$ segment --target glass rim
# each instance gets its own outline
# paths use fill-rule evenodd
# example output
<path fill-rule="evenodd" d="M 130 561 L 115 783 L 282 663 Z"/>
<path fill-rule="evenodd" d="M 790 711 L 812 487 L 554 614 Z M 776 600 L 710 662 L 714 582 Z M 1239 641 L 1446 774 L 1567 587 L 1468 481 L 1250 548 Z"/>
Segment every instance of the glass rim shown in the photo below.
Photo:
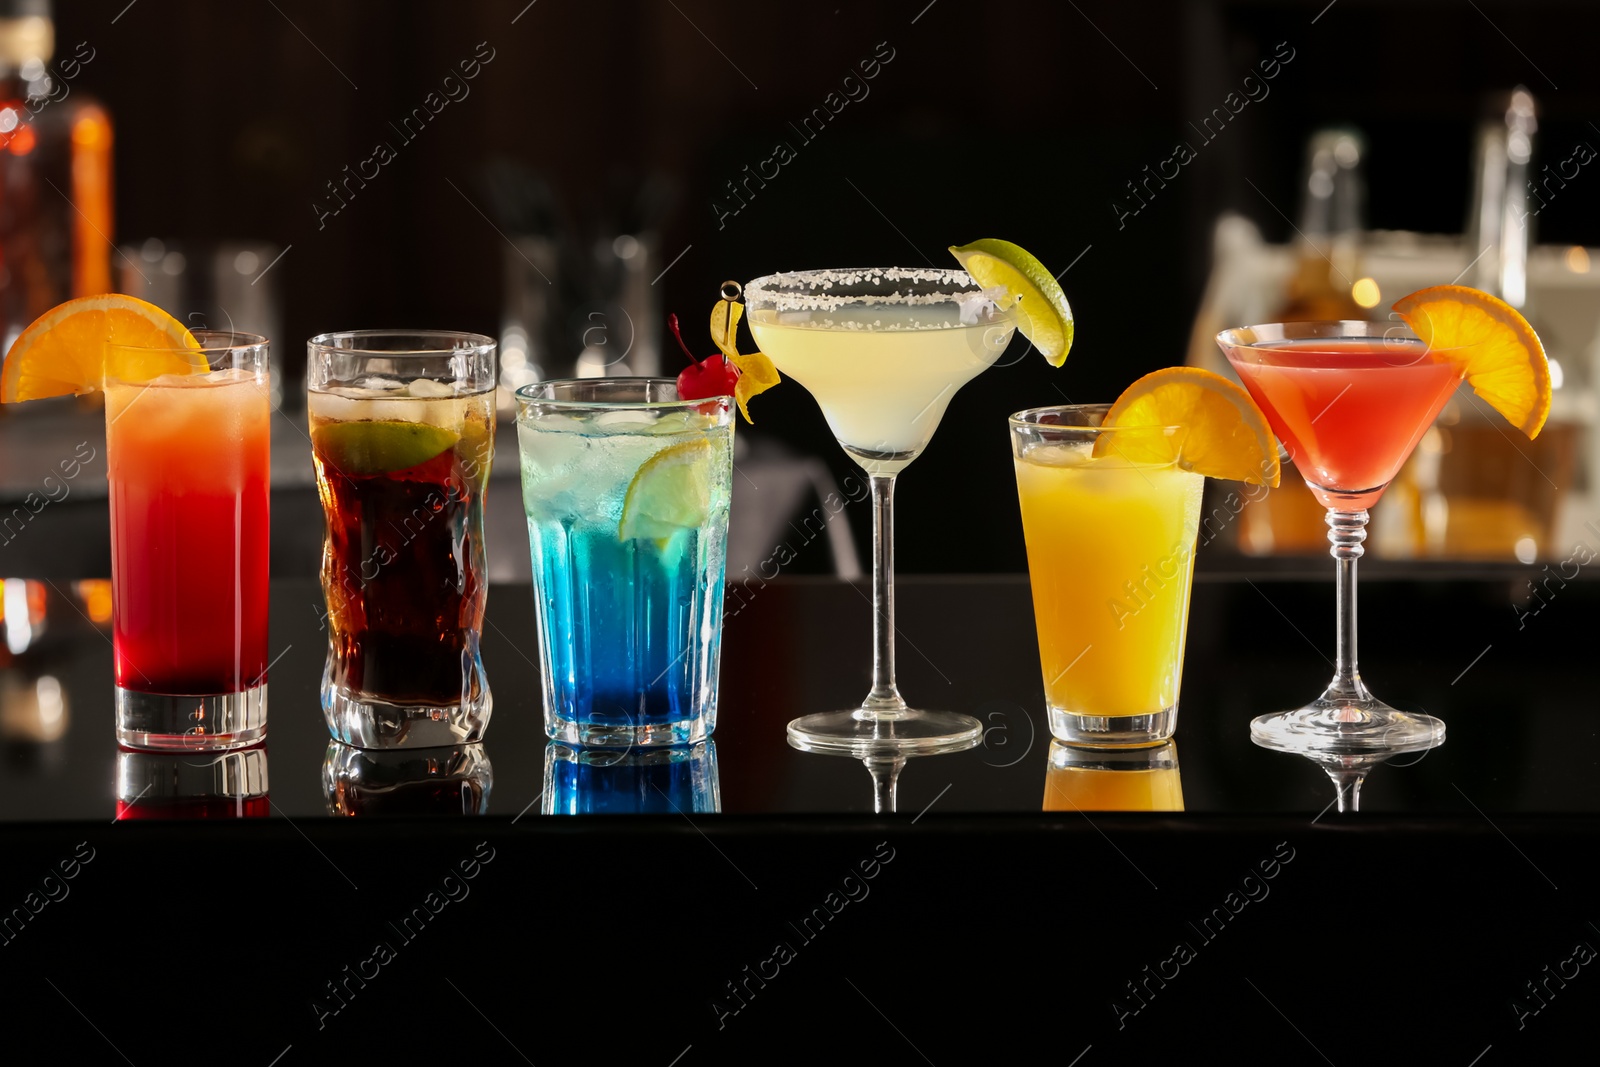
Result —
<path fill-rule="evenodd" d="M 1168 434 L 1176 433 L 1184 428 L 1181 424 L 1154 426 L 1148 425 L 1126 426 L 1076 425 L 1041 422 L 1038 416 L 1063 412 L 1097 412 L 1102 418 L 1114 405 L 1109 403 L 1051 405 L 1031 408 L 1013 413 L 1008 418 L 1008 425 L 1014 429 L 1039 427 L 1053 430 L 1111 434 L 1137 431 L 1148 433 L 1159 431 Z"/>
<path fill-rule="evenodd" d="M 826 312 L 851 307 L 889 306 L 891 297 L 900 296 L 898 289 L 877 293 L 851 291 L 884 282 L 931 287 L 931 291 L 901 298 L 893 303 L 927 307 L 959 305 L 958 297 L 982 292 L 983 288 L 966 270 L 959 268 L 860 267 L 856 268 L 830 268 L 771 273 L 751 280 L 742 286 L 742 297 L 748 309 L 754 309 L 757 304 L 773 304 L 781 311 L 786 300 L 805 304 L 788 310 Z M 1015 309 L 996 306 L 988 320 L 969 324 L 975 326 L 993 326 L 997 320 L 1015 321 L 1018 317 Z"/>
<path fill-rule="evenodd" d="M 667 410 L 693 408 L 718 401 L 725 408 L 731 409 L 735 398 L 730 394 L 694 399 L 620 401 L 558 399 L 533 395 L 538 391 L 571 384 L 612 383 L 637 385 L 642 390 L 651 385 L 669 385 L 676 389 L 677 382 L 675 378 L 652 376 L 618 376 L 612 377 L 550 379 L 521 386 L 513 393 L 519 405 L 519 416 L 532 404 L 558 409 L 592 408 L 599 409 L 663 409 Z"/>
<path fill-rule="evenodd" d="M 224 353 L 270 347 L 270 340 L 263 335 L 244 331 L 209 329 L 197 329 L 189 331 L 199 344 L 198 349 L 175 345 L 133 344 L 107 341 L 106 348 L 144 352 L 203 353 Z M 210 341 L 220 341 L 224 338 L 229 339 L 222 343 L 206 343 Z"/>
<path fill-rule="evenodd" d="M 368 329 L 324 332 L 311 337 L 306 343 L 309 352 L 389 358 L 448 356 L 465 351 L 476 353 L 493 350 L 497 344 L 495 339 L 487 335 L 469 331 L 395 328 L 391 329 Z M 369 341 L 381 338 L 401 338 L 437 339 L 443 343 L 431 348 L 376 348 L 364 344 L 340 345 L 333 342 L 338 340 Z"/>
<path fill-rule="evenodd" d="M 1392 320 L 1341 319 L 1262 323 L 1228 328 L 1218 332 L 1215 339 L 1219 345 L 1231 348 L 1266 348 L 1289 341 L 1342 338 L 1419 342 L 1423 339 L 1405 323 Z M 1261 333 L 1277 337 L 1260 337 Z"/>
<path fill-rule="evenodd" d="M 958 267 L 931 267 L 917 268 L 865 266 L 852 268 L 815 268 L 793 271 L 770 272 L 744 284 L 743 291 L 747 296 L 753 288 L 758 292 L 766 292 L 776 280 L 795 280 L 804 284 L 849 285 L 855 278 L 883 276 L 891 280 L 919 281 L 932 280 L 929 276 L 943 280 L 941 284 L 959 283 L 963 279 L 976 287 L 976 282 L 965 269 Z"/>

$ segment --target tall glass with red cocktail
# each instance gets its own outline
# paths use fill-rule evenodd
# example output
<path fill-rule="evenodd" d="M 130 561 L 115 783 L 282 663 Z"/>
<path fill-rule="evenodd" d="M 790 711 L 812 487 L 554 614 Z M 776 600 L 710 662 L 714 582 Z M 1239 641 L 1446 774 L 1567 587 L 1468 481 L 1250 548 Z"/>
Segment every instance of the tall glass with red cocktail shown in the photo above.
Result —
<path fill-rule="evenodd" d="M 159 749 L 231 749 L 255 743 L 265 735 L 267 710 L 270 422 L 266 339 L 256 334 L 195 330 L 209 373 L 165 374 L 146 381 L 105 380 L 112 558 L 117 740 L 129 747 Z"/>

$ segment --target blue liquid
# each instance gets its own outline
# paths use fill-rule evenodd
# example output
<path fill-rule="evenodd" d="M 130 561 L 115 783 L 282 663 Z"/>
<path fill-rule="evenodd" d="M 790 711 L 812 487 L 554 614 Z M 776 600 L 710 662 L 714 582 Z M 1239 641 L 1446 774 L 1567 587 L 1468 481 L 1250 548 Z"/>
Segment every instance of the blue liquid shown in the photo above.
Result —
<path fill-rule="evenodd" d="M 662 544 L 646 539 L 619 541 L 615 526 L 529 519 L 536 595 L 541 599 L 541 657 L 549 705 L 557 718 L 584 726 L 626 727 L 661 726 L 711 716 L 704 733 L 713 727 L 725 565 L 724 536 L 705 530 L 680 530 Z"/>
<path fill-rule="evenodd" d="M 595 745 L 685 745 L 707 738 L 715 724 L 732 448 L 731 421 L 708 427 L 681 414 L 674 420 L 605 422 L 606 417 L 519 424 L 523 485 L 537 606 L 547 735 L 571 743 Z M 668 476 L 636 499 L 640 514 L 655 517 L 632 528 L 664 536 L 621 537 L 621 520 L 632 484 L 644 468 L 668 450 L 697 464 L 674 486 L 672 468 L 652 467 L 654 478 L 665 468 Z M 699 478 L 700 497 L 683 497 Z"/>
<path fill-rule="evenodd" d="M 542 808 L 544 814 L 589 814 L 696 813 L 720 811 L 718 772 L 714 743 L 708 741 L 694 746 L 629 751 L 622 755 L 602 749 L 584 749 L 553 741 L 548 747 Z"/>

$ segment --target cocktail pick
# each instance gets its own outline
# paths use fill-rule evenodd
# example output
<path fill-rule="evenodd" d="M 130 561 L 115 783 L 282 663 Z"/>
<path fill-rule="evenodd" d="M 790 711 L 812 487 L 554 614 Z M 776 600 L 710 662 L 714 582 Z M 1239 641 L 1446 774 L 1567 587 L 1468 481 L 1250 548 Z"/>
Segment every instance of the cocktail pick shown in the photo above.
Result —
<path fill-rule="evenodd" d="M 780 382 L 778 372 L 770 360 L 761 353 L 742 354 L 737 351 L 737 326 L 743 313 L 743 305 L 738 300 L 743 290 L 736 281 L 726 281 L 721 288 L 722 299 L 714 306 L 710 325 L 711 337 L 722 353 L 697 361 L 683 340 L 676 314 L 669 315 L 669 327 L 691 363 L 678 375 L 678 392 L 681 399 L 694 400 L 733 395 L 747 423 L 753 423 L 747 408 L 747 400 Z"/>
<path fill-rule="evenodd" d="M 721 288 L 721 298 L 711 313 L 710 327 L 712 338 L 726 359 L 738 368 L 739 374 L 734 394 L 737 403 L 747 423 L 753 423 L 747 408 L 748 400 L 778 384 L 781 380 L 776 368 L 770 359 L 760 352 L 744 354 L 738 352 L 736 344 L 736 329 L 745 309 L 739 298 L 742 294 L 742 288 L 737 281 L 725 281 Z"/>

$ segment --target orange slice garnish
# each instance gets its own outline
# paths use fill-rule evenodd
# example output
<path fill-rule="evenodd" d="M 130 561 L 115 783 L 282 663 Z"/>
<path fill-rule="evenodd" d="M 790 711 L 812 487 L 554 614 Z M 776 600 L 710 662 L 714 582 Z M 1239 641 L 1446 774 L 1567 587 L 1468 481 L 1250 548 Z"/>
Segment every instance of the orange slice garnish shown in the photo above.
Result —
<path fill-rule="evenodd" d="M 1180 467 L 1207 476 L 1277 487 L 1280 476 L 1277 444 L 1267 420 L 1245 390 L 1217 373 L 1196 368 L 1174 367 L 1151 372 L 1128 387 L 1108 411 L 1102 425 L 1123 428 L 1178 427 L 1175 434 L 1102 435 L 1096 446 L 1097 455 L 1111 448 L 1135 462 L 1170 462 L 1175 458 Z"/>
<path fill-rule="evenodd" d="M 8 403 L 98 391 L 108 378 L 143 383 L 163 374 L 205 373 L 209 368 L 197 342 L 183 324 L 154 305 L 126 295 L 108 294 L 79 298 L 60 304 L 32 323 L 17 339 L 0 368 L 0 402 Z"/>
<path fill-rule="evenodd" d="M 1525 318 L 1514 308 L 1490 294 L 1464 286 L 1450 285 L 1422 289 L 1398 300 L 1392 308 L 1427 345 L 1432 355 L 1455 362 L 1474 392 L 1532 440 L 1539 433 L 1550 411 L 1552 386 L 1548 362 L 1542 343 Z"/>

